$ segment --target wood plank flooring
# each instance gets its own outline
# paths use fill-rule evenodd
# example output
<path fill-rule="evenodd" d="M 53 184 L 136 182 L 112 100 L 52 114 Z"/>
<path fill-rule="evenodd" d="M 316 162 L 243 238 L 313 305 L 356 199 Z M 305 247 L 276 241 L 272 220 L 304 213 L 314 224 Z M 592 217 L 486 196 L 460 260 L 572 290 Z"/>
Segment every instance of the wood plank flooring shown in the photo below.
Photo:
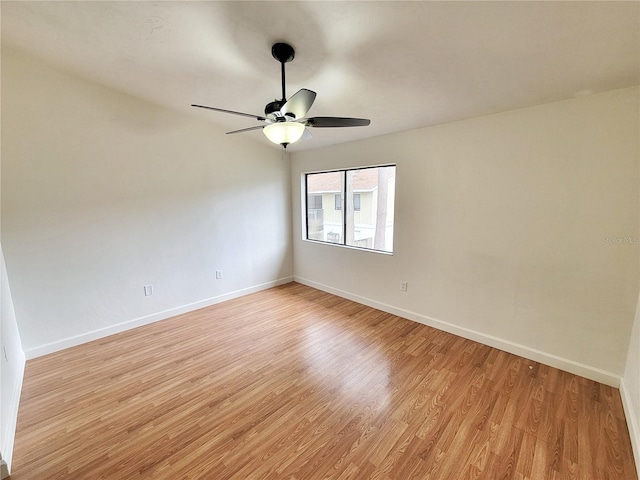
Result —
<path fill-rule="evenodd" d="M 637 479 L 619 393 L 616 389 L 303 286 L 292 283 L 86 344 L 27 362 L 16 437 L 12 479 L 210 479 L 214 480 L 315 479 L 357 480 L 558 479 Z"/>

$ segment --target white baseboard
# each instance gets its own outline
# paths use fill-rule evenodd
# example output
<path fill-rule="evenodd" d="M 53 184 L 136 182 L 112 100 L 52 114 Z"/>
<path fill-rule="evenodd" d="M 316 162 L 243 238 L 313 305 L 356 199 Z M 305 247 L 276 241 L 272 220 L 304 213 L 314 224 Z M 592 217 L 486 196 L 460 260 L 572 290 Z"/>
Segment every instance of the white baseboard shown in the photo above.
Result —
<path fill-rule="evenodd" d="M 619 389 L 621 377 L 613 373 L 591 366 L 577 362 L 497 337 L 462 327 L 424 315 L 380 302 L 325 285 L 311 280 L 294 276 L 294 281 L 371 307 L 389 313 L 451 333 L 495 348 L 587 378 Z"/>
<path fill-rule="evenodd" d="M 9 407 L 8 424 L 2 428 L 6 433 L 2 447 L 2 460 L 6 463 L 5 468 L 7 473 L 11 472 L 12 459 L 15 436 L 21 392 L 23 383 L 26 358 L 20 351 L 21 354 L 19 359 L 18 372 L 13 388 L 10 406 Z"/>
<path fill-rule="evenodd" d="M 620 387 L 621 377 L 613 373 L 516 343 L 459 326 L 421 314 L 397 307 L 300 277 L 285 277 L 276 280 L 202 300 L 117 324 L 29 349 L 25 353 L 27 359 L 31 359 L 78 345 L 124 331 L 212 305 L 293 281 L 393 314 L 502 350 L 582 376 L 616 388 Z"/>
<path fill-rule="evenodd" d="M 629 392 L 626 388 L 624 378 L 622 378 L 620 384 L 620 393 L 630 437 L 635 461 L 636 466 L 636 470 L 640 475 L 640 418 L 638 418 L 637 414 L 634 410 L 632 400 Z"/>
<path fill-rule="evenodd" d="M 32 359 L 68 348 L 92 341 L 141 326 L 159 321 L 202 308 L 270 288 L 292 282 L 294 277 L 291 276 L 249 287 L 202 300 L 123 322 L 100 329 L 95 330 L 46 344 L 26 350 L 26 359 Z"/>

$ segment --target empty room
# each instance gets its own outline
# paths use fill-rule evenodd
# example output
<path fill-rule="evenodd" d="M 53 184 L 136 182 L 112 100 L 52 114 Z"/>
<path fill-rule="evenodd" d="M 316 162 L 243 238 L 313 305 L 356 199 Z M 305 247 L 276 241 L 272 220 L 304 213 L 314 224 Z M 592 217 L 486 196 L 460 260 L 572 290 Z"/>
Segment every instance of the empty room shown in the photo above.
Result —
<path fill-rule="evenodd" d="M 421 480 L 494 479 L 533 480 L 637 480 L 640 469 L 640 2 L 312 1 L 4 1 L 0 2 L 1 38 L 0 313 L 1 317 L 0 468 L 2 479 Z"/>

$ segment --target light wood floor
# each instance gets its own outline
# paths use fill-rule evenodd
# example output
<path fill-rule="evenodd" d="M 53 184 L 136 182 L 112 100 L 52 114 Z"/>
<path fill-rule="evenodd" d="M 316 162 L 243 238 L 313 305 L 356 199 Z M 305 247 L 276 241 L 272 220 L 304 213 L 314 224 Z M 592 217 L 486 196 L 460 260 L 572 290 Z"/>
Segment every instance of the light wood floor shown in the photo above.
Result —
<path fill-rule="evenodd" d="M 616 389 L 297 284 L 293 283 L 123 333 L 27 362 L 15 447 L 13 479 L 238 479 L 379 479 L 383 480 L 534 479 L 637 479 L 619 393 Z"/>

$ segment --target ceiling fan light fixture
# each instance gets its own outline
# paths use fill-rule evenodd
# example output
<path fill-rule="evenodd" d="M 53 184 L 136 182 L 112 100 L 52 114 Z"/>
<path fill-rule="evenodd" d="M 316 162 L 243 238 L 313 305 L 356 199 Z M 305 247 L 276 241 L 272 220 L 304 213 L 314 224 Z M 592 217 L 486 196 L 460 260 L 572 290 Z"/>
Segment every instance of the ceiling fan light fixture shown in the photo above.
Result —
<path fill-rule="evenodd" d="M 303 136 L 305 129 L 305 125 L 297 122 L 279 122 L 268 125 L 262 129 L 268 139 L 275 144 L 282 145 L 286 148 L 287 145 L 297 142 Z"/>

